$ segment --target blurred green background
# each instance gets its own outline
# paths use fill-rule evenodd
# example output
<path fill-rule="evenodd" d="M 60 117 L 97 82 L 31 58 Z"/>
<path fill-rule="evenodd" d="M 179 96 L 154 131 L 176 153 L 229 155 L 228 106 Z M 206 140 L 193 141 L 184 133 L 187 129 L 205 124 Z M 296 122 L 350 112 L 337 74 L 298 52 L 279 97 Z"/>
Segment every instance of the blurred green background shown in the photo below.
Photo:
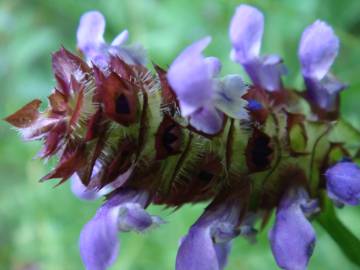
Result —
<path fill-rule="evenodd" d="M 80 15 L 87 10 L 98 9 L 107 17 L 106 37 L 110 40 L 120 31 L 125 28 L 129 29 L 131 41 L 141 42 L 148 51 L 151 60 L 163 66 L 167 66 L 183 47 L 207 34 L 213 36 L 213 41 L 206 53 L 220 58 L 223 62 L 223 73 L 242 73 L 241 67 L 229 61 L 228 24 L 236 6 L 241 3 L 255 4 L 265 12 L 266 26 L 262 53 L 278 53 L 283 56 L 290 72 L 286 80 L 287 85 L 301 88 L 302 84 L 296 52 L 302 29 L 319 17 L 331 23 L 341 40 L 341 51 L 333 69 L 336 75 L 351 86 L 342 96 L 342 111 L 347 119 L 360 129 L 360 1 L 280 0 L 237 1 L 233 0 L 123 0 L 77 0 L 0 0 L 0 118 L 4 117 L 34 98 L 46 99 L 54 83 L 51 71 L 50 55 L 62 45 L 73 51 L 75 50 L 75 33 Z M 83 269 L 77 246 L 78 235 L 82 227 L 94 214 L 100 202 L 83 202 L 74 197 L 66 184 L 54 189 L 51 182 L 41 184 L 36 181 L 50 169 L 39 160 L 32 159 L 39 149 L 39 142 L 24 144 L 14 130 L 2 121 L 0 127 L 0 270 L 72 270 Z M 119 259 L 111 269 L 130 270 L 161 270 L 174 269 L 175 257 L 179 239 L 202 211 L 203 205 L 185 207 L 172 215 L 170 211 L 162 211 L 160 207 L 151 207 L 150 211 L 160 213 L 169 223 L 145 235 L 132 233 L 120 235 L 122 245 Z M 242 239 L 236 239 L 227 270 L 277 269 L 267 241 L 267 231 L 259 235 L 257 245 L 251 245 Z M 333 241 L 320 227 L 315 224 L 318 234 L 318 240 L 309 269 L 359 269 L 347 260 Z M 340 217 L 355 234 L 360 237 L 360 208 L 346 208 L 338 212 Z"/>

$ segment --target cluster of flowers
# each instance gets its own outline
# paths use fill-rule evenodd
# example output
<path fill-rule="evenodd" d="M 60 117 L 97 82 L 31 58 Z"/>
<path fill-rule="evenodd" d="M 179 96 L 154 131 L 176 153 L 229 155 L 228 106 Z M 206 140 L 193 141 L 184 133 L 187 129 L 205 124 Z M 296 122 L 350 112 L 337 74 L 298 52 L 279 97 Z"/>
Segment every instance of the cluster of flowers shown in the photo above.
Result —
<path fill-rule="evenodd" d="M 92 160 L 83 160 L 83 155 L 90 156 L 89 151 L 83 144 L 76 144 L 76 138 L 85 138 L 85 144 L 92 144 L 93 139 L 106 137 L 101 131 L 108 129 L 102 113 L 112 120 L 127 126 L 133 123 L 138 112 L 132 112 L 138 96 L 144 97 L 142 105 L 146 104 L 146 89 L 134 94 L 130 88 L 137 83 L 125 78 L 141 77 L 142 82 L 150 80 L 144 72 L 146 60 L 144 51 L 140 45 L 125 45 L 128 35 L 127 31 L 121 32 L 110 45 L 104 41 L 105 21 L 100 12 L 90 11 L 82 16 L 77 34 L 77 44 L 87 63 L 63 49 L 53 55 L 53 66 L 58 85 L 53 94 L 49 97 L 51 109 L 41 114 L 37 111 L 41 103 L 37 99 L 6 119 L 20 129 L 26 139 L 44 139 L 45 145 L 40 157 L 47 157 L 61 152 L 60 165 L 43 179 L 58 178 L 65 180 L 72 176 L 72 191 L 83 199 L 96 199 L 107 193 L 107 200 L 83 229 L 80 236 L 80 252 L 87 270 L 104 270 L 113 264 L 118 254 L 118 232 L 136 231 L 143 232 L 164 222 L 160 217 L 150 215 L 145 209 L 150 203 L 156 201 L 151 184 L 140 190 L 125 183 L 135 171 L 135 165 L 124 161 L 124 155 L 116 155 L 104 174 L 99 151 L 104 147 L 106 139 L 98 139 L 92 149 Z M 252 85 L 247 85 L 239 75 L 230 75 L 220 78 L 221 62 L 216 57 L 204 57 L 203 50 L 209 45 L 211 38 L 205 37 L 186 48 L 172 63 L 167 73 L 161 72 L 157 80 L 175 96 L 177 112 L 182 119 L 187 121 L 187 128 L 209 140 L 221 134 L 229 119 L 247 121 L 253 129 L 260 129 L 267 115 L 280 112 L 292 102 L 291 95 L 297 95 L 297 99 L 306 100 L 312 108 L 307 120 L 327 122 L 336 121 L 339 116 L 339 92 L 345 88 L 329 71 L 338 53 L 339 41 L 331 27 L 322 21 L 316 21 L 303 32 L 299 48 L 299 58 L 306 87 L 305 93 L 292 94 L 283 86 L 281 78 L 287 72 L 282 60 L 278 55 L 260 56 L 260 50 L 264 27 L 264 15 L 256 8 L 246 5 L 239 5 L 232 19 L 229 32 L 232 47 L 231 59 L 242 65 L 252 81 Z M 240 235 L 249 237 L 255 235 L 254 223 L 261 214 L 247 210 L 248 199 L 251 195 L 251 188 L 238 188 L 236 182 L 215 191 L 215 198 L 181 241 L 176 261 L 176 270 L 217 270 L 224 269 L 231 246 L 231 240 Z M 306 269 L 316 241 L 315 232 L 309 220 L 321 207 L 302 179 L 294 181 L 286 179 L 287 183 L 280 187 L 279 196 L 270 208 L 277 207 L 275 222 L 269 234 L 272 251 L 279 267 L 290 270 Z M 352 205 L 360 204 L 360 167 L 349 159 L 345 159 L 324 169 L 325 185 L 329 197 L 338 203 Z M 261 135 L 250 152 L 256 165 L 261 167 L 268 157 L 269 143 Z M 170 152 L 176 139 L 171 127 L 162 138 L 166 149 Z M 131 142 L 123 152 L 131 153 Z M 149 89 L 154 87 L 155 83 L 146 83 Z M 296 177 L 302 178 L 299 172 Z M 251 177 L 251 170 L 247 174 Z"/>

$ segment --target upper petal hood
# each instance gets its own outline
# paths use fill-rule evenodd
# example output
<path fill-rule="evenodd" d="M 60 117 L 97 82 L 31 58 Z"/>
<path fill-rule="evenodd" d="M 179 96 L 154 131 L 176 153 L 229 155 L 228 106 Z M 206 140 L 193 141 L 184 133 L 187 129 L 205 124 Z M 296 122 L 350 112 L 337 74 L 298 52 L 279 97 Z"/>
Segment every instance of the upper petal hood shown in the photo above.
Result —
<path fill-rule="evenodd" d="M 231 21 L 229 32 L 231 42 L 234 50 L 235 60 L 240 63 L 244 63 L 248 61 L 258 57 L 260 53 L 261 43 L 263 34 L 264 24 L 264 17 L 262 13 L 257 9 L 248 5 L 244 4 L 237 7 L 235 14 Z"/>
<path fill-rule="evenodd" d="M 207 47 L 211 40 L 211 37 L 206 37 L 191 45 L 184 50 L 175 60 L 169 68 L 167 76 L 170 84 L 176 93 L 179 103 L 182 115 L 185 117 L 190 115 L 203 106 L 211 102 L 213 91 L 213 84 L 212 77 L 218 66 L 214 61 L 209 61 L 202 55 L 202 51 Z"/>
<path fill-rule="evenodd" d="M 260 56 L 260 51 L 264 27 L 264 16 L 259 10 L 251 6 L 243 4 L 238 7 L 231 21 L 229 32 L 230 39 L 232 44 L 231 59 L 236 62 L 241 64 L 244 68 L 254 84 L 257 86 L 269 91 L 274 91 L 282 89 L 282 85 L 281 76 L 286 73 L 282 60 L 279 56 L 275 55 Z"/>
<path fill-rule="evenodd" d="M 80 50 L 87 56 L 92 56 L 97 53 L 98 48 L 105 43 L 103 36 L 105 31 L 105 18 L 100 12 L 96 11 L 89 11 L 82 15 L 80 21 L 79 26 L 77 32 L 77 45 Z"/>
<path fill-rule="evenodd" d="M 299 48 L 299 57 L 301 64 L 304 77 L 320 80 L 327 74 L 337 55 L 339 50 L 339 39 L 335 34 L 332 28 L 324 22 L 319 20 L 314 23 L 306 28 L 302 35 Z"/>

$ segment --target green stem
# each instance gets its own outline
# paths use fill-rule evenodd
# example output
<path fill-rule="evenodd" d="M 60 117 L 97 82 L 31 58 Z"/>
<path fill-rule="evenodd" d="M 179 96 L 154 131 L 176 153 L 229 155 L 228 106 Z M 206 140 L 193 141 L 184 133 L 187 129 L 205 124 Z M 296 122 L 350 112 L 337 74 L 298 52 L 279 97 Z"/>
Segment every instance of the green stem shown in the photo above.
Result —
<path fill-rule="evenodd" d="M 348 259 L 352 261 L 356 265 L 360 266 L 360 241 L 338 218 L 335 212 L 332 202 L 327 198 L 323 200 L 324 206 L 324 211 L 318 216 L 316 220 L 329 234 L 332 238 L 339 246 Z"/>

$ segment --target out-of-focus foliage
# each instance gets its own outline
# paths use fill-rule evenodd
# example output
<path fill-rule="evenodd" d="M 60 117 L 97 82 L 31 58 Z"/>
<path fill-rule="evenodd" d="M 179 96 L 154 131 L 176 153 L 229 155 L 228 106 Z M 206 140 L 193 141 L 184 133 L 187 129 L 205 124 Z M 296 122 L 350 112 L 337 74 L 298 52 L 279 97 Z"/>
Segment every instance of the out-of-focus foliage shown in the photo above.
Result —
<path fill-rule="evenodd" d="M 351 86 L 342 96 L 342 110 L 348 120 L 360 129 L 360 0 L 337 1 L 313 0 L 259 0 L 255 1 L 215 0 L 83 0 L 79 1 L 69 0 L 56 1 L 50 0 L 1 0 L 0 8 L 0 117 L 6 116 L 31 99 L 39 97 L 45 101 L 54 83 L 51 71 L 50 55 L 62 45 L 75 52 L 75 33 L 79 17 L 84 12 L 96 8 L 106 15 L 108 25 L 106 35 L 110 39 L 122 29 L 128 28 L 132 41 L 141 42 L 147 48 L 151 61 L 164 66 L 169 65 L 178 52 L 186 45 L 206 35 L 213 35 L 213 42 L 206 52 L 223 60 L 223 73 L 243 73 L 240 67 L 229 60 L 228 24 L 236 6 L 241 3 L 254 4 L 264 11 L 266 18 L 263 52 L 276 52 L 283 56 L 290 72 L 285 84 L 302 89 L 302 84 L 296 52 L 302 30 L 317 18 L 325 20 L 334 27 L 341 40 L 341 51 L 334 67 L 334 73 Z M 0 122 L 0 269 L 33 270 L 76 270 L 82 268 L 77 246 L 78 234 L 82 227 L 95 212 L 100 202 L 81 202 L 71 194 L 68 183 L 53 190 L 54 182 L 41 184 L 36 181 L 47 172 L 52 163 L 44 166 L 39 160 L 32 159 L 39 147 L 38 143 L 24 144 L 10 126 Z M 164 211 L 159 207 L 152 207 L 151 212 L 161 213 L 169 223 L 145 235 L 128 234 L 121 235 L 122 245 L 120 258 L 112 269 L 134 270 L 173 269 L 179 240 L 201 212 L 204 205 L 186 207 L 172 214 L 169 210 Z M 259 235 L 257 245 L 252 245 L 240 238 L 236 239 L 227 270 L 277 269 L 267 241 L 267 231 Z M 344 256 L 334 241 L 317 225 L 318 241 L 309 269 L 357 269 Z M 360 237 L 360 209 L 348 208 L 339 211 L 340 217 L 355 234 Z"/>

